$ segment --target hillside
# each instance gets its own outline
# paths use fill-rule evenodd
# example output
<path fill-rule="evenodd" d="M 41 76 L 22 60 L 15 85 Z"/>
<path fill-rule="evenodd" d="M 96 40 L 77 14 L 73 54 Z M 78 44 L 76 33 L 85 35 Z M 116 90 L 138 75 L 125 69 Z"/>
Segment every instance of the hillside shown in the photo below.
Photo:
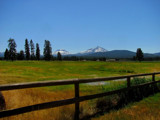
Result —
<path fill-rule="evenodd" d="M 114 51 L 101 52 L 93 53 L 85 55 L 86 56 L 95 57 L 99 57 L 114 58 L 133 58 L 133 56 L 136 56 L 136 53 L 131 51 L 125 50 L 112 50 Z M 144 56 L 145 58 L 150 57 L 157 57 L 158 55 L 146 53 L 144 53 Z"/>

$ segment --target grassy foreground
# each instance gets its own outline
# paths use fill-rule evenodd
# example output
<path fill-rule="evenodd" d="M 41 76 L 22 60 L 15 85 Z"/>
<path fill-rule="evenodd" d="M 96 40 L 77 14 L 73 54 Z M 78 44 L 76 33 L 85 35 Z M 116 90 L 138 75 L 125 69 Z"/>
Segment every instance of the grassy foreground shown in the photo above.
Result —
<path fill-rule="evenodd" d="M 45 61 L 13 61 L 15 62 L 7 61 L 0 61 L 0 84 L 7 84 L 23 82 L 39 81 L 52 80 L 64 79 L 79 78 L 88 78 L 103 77 L 123 75 L 143 73 L 156 72 L 160 71 L 160 62 L 140 62 L 142 63 L 136 62 L 92 62 L 88 61 L 84 62 L 80 61 L 73 62 L 73 61 L 67 62 L 69 61 L 60 61 L 62 62 L 54 61 L 47 62 Z M 52 101 L 70 98 L 74 97 L 73 86 L 69 86 L 59 87 L 48 87 L 44 89 L 43 88 L 29 89 L 19 90 L 7 91 L 3 92 L 7 105 L 7 109 L 17 108 L 20 107 L 39 103 Z M 47 120 L 72 120 L 74 117 L 74 105 L 70 105 L 66 106 L 49 109 L 28 113 L 7 118 L 4 118 L 4 120 L 26 120 L 30 119 L 37 120 L 43 120 L 47 118 Z M 104 91 L 122 88 L 126 86 L 126 81 L 120 81 L 118 82 L 110 82 L 105 85 L 83 85 L 82 83 L 80 90 L 81 90 L 80 95 L 89 94 L 100 93 Z M 80 115 L 81 117 L 95 113 L 97 109 L 96 110 L 94 103 L 96 102 L 93 100 L 87 101 L 81 103 L 80 109 L 81 113 Z"/>
<path fill-rule="evenodd" d="M 116 111 L 111 111 L 110 113 L 106 114 L 105 115 L 100 117 L 94 118 L 91 120 L 159 120 L 160 114 L 160 93 L 158 93 L 154 95 L 144 99 L 139 102 L 135 103 L 133 103 L 120 110 Z"/>

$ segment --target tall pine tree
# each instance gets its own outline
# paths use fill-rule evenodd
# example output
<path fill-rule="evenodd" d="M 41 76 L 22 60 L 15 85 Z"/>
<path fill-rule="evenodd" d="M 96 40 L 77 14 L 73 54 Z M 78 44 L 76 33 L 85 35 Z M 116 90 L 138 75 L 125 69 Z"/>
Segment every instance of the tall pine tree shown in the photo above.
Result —
<path fill-rule="evenodd" d="M 25 41 L 25 48 L 26 60 L 29 60 L 30 58 L 30 53 L 28 40 L 27 38 Z"/>
<path fill-rule="evenodd" d="M 32 61 L 35 57 L 35 49 L 34 44 L 31 38 L 30 43 L 31 55 L 31 59 Z"/>
<path fill-rule="evenodd" d="M 57 54 L 57 60 L 61 61 L 62 59 L 61 53 L 59 51 Z"/>
<path fill-rule="evenodd" d="M 138 61 L 142 61 L 144 57 L 143 53 L 141 49 L 142 48 L 138 48 L 136 53 L 136 57 Z"/>
<path fill-rule="evenodd" d="M 47 60 L 51 60 L 52 56 L 52 48 L 49 40 L 45 40 L 44 49 L 44 53 L 43 51 L 44 57 L 44 59 Z"/>
<path fill-rule="evenodd" d="M 9 59 L 13 61 L 14 60 L 16 59 L 16 48 L 17 46 L 15 40 L 10 38 L 8 41 L 9 53 Z"/>
<path fill-rule="evenodd" d="M 17 58 L 19 60 L 24 60 L 24 51 L 22 50 L 18 53 Z"/>
<path fill-rule="evenodd" d="M 39 60 L 40 60 L 40 50 L 39 45 L 40 44 L 36 43 L 36 59 Z"/>
<path fill-rule="evenodd" d="M 9 50 L 6 48 L 4 55 L 4 58 L 5 60 L 9 60 Z"/>

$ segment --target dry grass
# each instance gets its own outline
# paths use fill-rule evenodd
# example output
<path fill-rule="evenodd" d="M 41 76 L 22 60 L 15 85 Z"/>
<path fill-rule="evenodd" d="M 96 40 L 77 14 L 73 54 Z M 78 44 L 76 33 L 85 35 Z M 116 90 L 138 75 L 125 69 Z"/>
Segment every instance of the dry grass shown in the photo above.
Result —
<path fill-rule="evenodd" d="M 50 92 L 45 90 L 37 89 L 27 89 L 23 90 L 15 90 L 11 91 L 3 92 L 3 94 L 5 98 L 7 106 L 7 110 L 8 109 L 16 108 L 39 103 L 53 101 L 63 99 L 72 98 L 74 95 L 75 94 L 71 91 L 66 91 L 60 92 L 62 91 L 56 92 Z M 2 119 L 3 120 L 46 120 L 44 119 L 51 120 L 72 120 L 74 116 L 74 105 L 68 105 L 66 106 L 49 109 L 32 112 L 19 115 Z M 87 103 L 84 103 L 81 107 L 85 104 Z"/>
<path fill-rule="evenodd" d="M 20 107 L 46 102 L 59 100 L 63 99 L 72 98 L 74 95 L 73 91 L 55 91 L 57 92 L 49 91 L 41 88 L 35 89 L 14 90 L 3 92 L 7 105 L 7 109 L 19 108 Z M 145 99 L 138 103 L 136 103 L 129 105 L 129 107 L 121 109 L 122 110 L 116 111 L 112 111 L 104 116 L 93 119 L 94 120 L 136 120 L 134 119 L 141 120 L 159 120 L 160 112 L 159 113 L 160 107 L 159 105 L 160 101 L 160 93 L 153 96 Z M 0 120 L 46 120 L 44 119 L 51 120 L 73 120 L 74 116 L 74 104 L 55 108 L 54 108 L 37 111 L 14 116 L 1 119 Z M 90 115 L 96 112 L 93 106 L 92 106 L 87 102 L 82 102 L 80 107 L 81 117 L 85 116 L 86 114 Z"/>
<path fill-rule="evenodd" d="M 2 92 L 5 98 L 6 102 L 6 109 L 12 109 L 36 104 L 41 103 L 47 102 L 60 100 L 72 98 L 74 97 L 74 92 L 73 90 L 57 91 L 48 91 L 47 89 L 41 88 L 34 88 L 36 89 L 32 89 L 14 90 Z M 75 109 L 73 108 L 75 107 L 74 104 L 70 104 L 72 105 L 68 105 L 60 107 L 53 108 L 42 110 L 26 113 L 10 117 L 8 117 L 0 119 L 1 120 L 46 120 L 44 119 L 51 120 L 73 120 L 74 118 Z M 82 117 L 86 115 L 90 115 L 93 114 L 94 110 L 93 107 L 88 104 L 88 100 L 84 102 L 80 103 L 80 117 Z M 81 95 L 84 95 L 82 92 Z"/>

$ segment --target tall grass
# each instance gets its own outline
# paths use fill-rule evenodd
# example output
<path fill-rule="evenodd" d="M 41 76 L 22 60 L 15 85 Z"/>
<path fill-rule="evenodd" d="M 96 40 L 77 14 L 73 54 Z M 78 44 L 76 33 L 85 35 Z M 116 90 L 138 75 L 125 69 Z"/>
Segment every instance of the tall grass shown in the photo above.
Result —
<path fill-rule="evenodd" d="M 7 109 L 10 109 L 22 107 L 24 106 L 36 104 L 44 102 L 55 101 L 57 100 L 70 98 L 74 96 L 74 93 L 71 91 L 65 91 L 65 93 L 60 91 L 58 92 L 49 92 L 44 90 L 38 89 L 27 89 L 23 90 L 16 90 L 4 92 L 3 93 L 4 96 L 7 104 L 6 104 Z M 69 105 L 67 106 L 59 107 L 51 109 L 42 110 L 28 113 L 23 114 L 11 117 L 4 118 L 4 120 L 46 120 L 44 119 L 51 120 L 62 120 L 60 119 L 68 120 L 72 120 L 74 116 L 74 107 L 73 105 Z"/>

